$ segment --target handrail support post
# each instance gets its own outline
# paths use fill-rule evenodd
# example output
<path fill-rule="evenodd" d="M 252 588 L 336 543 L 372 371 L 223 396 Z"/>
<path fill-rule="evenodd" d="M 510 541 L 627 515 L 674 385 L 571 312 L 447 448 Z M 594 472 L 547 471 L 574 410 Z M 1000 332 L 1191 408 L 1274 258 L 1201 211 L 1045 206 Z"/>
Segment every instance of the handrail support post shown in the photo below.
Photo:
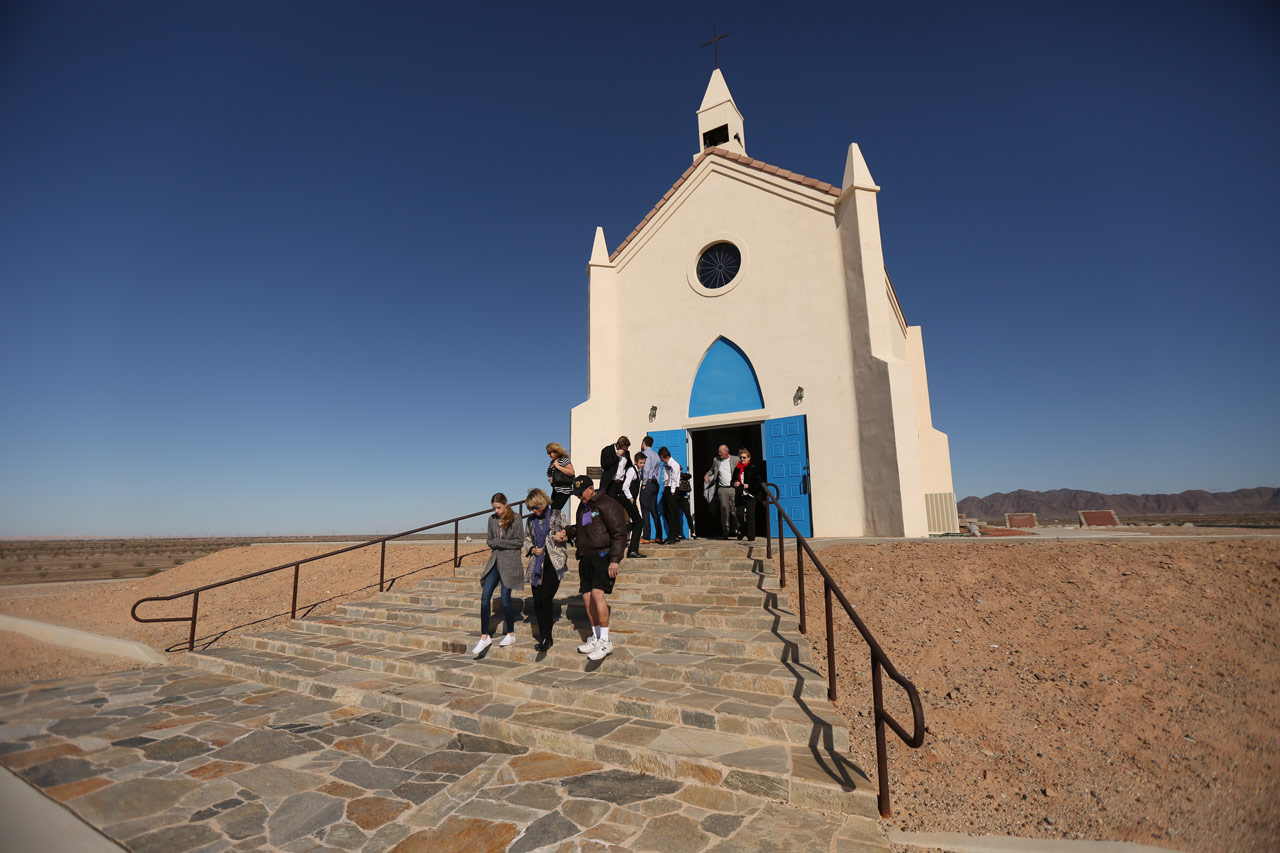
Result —
<path fill-rule="evenodd" d="M 300 570 L 300 563 L 294 565 L 294 570 L 291 607 L 291 619 L 297 619 L 297 606 L 298 590 Z"/>
<path fill-rule="evenodd" d="M 378 588 L 380 593 L 384 591 L 384 590 L 386 555 L 386 549 L 387 543 L 384 539 L 381 544 L 380 565 L 380 571 L 379 584 Z"/>
<path fill-rule="evenodd" d="M 830 582 L 824 578 L 824 589 L 828 679 L 828 700 L 834 703 L 837 697 L 833 619 L 832 591 Z"/>
<path fill-rule="evenodd" d="M 800 539 L 797 535 L 796 540 L 797 582 L 799 597 L 799 630 L 801 634 L 807 634 L 807 630 L 805 585 L 803 563 L 803 552 Z"/>
<path fill-rule="evenodd" d="M 784 530 L 781 515 L 779 512 L 778 539 L 779 567 L 779 583 L 780 587 L 785 589 L 786 585 L 785 548 L 784 539 Z"/>
<path fill-rule="evenodd" d="M 882 686 L 882 678 L 880 662 L 873 651 L 871 656 L 872 664 L 872 679 L 875 726 L 878 783 L 879 785 L 878 802 L 879 812 L 882 817 L 888 818 L 891 814 L 887 760 L 887 753 Z"/>
<path fill-rule="evenodd" d="M 196 627 L 198 614 L 199 594 L 199 589 L 192 595 L 192 610 L 190 630 L 189 636 L 188 651 L 193 653 L 196 634 Z"/>

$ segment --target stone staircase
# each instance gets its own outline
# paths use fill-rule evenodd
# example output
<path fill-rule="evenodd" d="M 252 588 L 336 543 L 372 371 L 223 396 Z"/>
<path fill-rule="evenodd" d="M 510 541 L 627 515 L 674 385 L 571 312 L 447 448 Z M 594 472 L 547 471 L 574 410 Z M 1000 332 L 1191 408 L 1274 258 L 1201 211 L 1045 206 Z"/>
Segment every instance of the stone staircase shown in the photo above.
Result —
<path fill-rule="evenodd" d="M 0 763 L 133 851 L 319 850 L 613 853 L 628 851 L 747 853 L 795 849 L 887 853 L 871 783 L 847 758 L 849 734 L 826 692 L 771 563 L 733 542 L 652 547 L 650 559 L 626 561 L 611 601 L 613 655 L 595 663 L 575 651 L 589 629 L 576 588 L 576 567 L 565 576 L 551 651 L 535 652 L 532 618 L 517 625 L 518 643 L 475 657 L 479 565 L 338 608 L 332 615 L 291 621 L 286 630 L 245 635 L 233 646 L 187 654 L 187 665 L 75 680 L 0 687 Z"/>
<path fill-rule="evenodd" d="M 826 698 L 826 680 L 811 664 L 809 650 L 772 565 L 733 543 L 686 543 L 654 548 L 648 560 L 627 560 L 610 602 L 613 655 L 593 663 L 575 651 L 590 631 L 581 598 L 577 596 L 574 560 L 562 586 L 551 651 L 539 654 L 534 648 L 532 598 L 516 596 L 519 643 L 502 649 L 495 644 L 477 659 L 468 652 L 478 635 L 479 566 L 458 568 L 453 577 L 420 581 L 413 590 L 384 592 L 371 601 L 340 606 L 333 615 L 293 621 L 286 630 L 245 635 L 237 646 L 192 653 L 189 660 L 204 669 L 507 742 L 666 778 L 717 786 L 795 806 L 868 817 L 877 816 L 874 787 L 848 758 L 849 734 L 839 714 Z M 496 599 L 492 634 L 501 634 L 501 608 Z"/>

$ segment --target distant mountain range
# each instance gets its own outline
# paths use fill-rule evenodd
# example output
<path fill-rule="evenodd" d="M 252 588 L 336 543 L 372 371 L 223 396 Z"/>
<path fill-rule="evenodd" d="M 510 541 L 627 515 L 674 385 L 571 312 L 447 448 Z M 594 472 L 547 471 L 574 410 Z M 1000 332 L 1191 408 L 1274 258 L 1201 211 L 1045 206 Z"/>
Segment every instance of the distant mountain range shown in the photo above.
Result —
<path fill-rule="evenodd" d="M 986 520 L 1000 520 L 1006 512 L 1035 512 L 1040 519 L 1073 519 L 1079 510 L 1112 509 L 1121 517 L 1138 516 L 1201 514 L 1237 514 L 1280 513 L 1280 487 L 1259 487 L 1228 492 L 1211 493 L 1201 490 L 1191 490 L 1176 494 L 1105 494 L 1088 491 L 1061 489 L 1042 492 L 1019 490 L 1008 493 L 995 493 L 982 498 L 971 496 L 958 501 L 958 510 L 968 517 Z"/>

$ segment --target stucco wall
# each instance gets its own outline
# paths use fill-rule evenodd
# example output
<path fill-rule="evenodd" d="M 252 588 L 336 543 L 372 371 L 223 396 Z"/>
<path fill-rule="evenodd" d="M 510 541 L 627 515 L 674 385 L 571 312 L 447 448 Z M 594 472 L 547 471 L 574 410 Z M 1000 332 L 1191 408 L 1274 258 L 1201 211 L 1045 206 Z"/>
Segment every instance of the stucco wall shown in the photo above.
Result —
<path fill-rule="evenodd" d="M 708 158 L 611 265 L 591 265 L 591 399 L 572 410 L 572 441 L 595 455 L 601 446 L 624 432 L 636 442 L 650 429 L 687 429 L 807 414 L 814 528 L 826 535 L 861 535 L 861 497 L 848 487 L 859 478 L 852 387 L 852 361 L 831 196 L 715 158 Z M 689 393 L 702 355 L 720 335 L 734 342 L 753 363 L 765 405 L 758 411 L 689 418 Z M 694 265 L 703 248 L 722 239 L 733 242 L 743 253 L 742 271 L 730 287 L 710 292 L 697 283 Z M 650 306 L 657 306 L 663 318 L 660 331 L 636 318 Z M 792 401 L 797 387 L 805 387 L 804 399 L 797 407 Z M 659 409 L 655 422 L 647 421 L 651 405 Z M 694 460 L 697 471 L 707 460 Z"/>
<path fill-rule="evenodd" d="M 923 476 L 924 493 L 954 493 L 949 452 L 949 441 L 947 435 L 933 428 L 921 328 L 917 326 L 908 327 L 908 343 L 913 374 L 916 417 L 919 428 L 920 451 Z"/>

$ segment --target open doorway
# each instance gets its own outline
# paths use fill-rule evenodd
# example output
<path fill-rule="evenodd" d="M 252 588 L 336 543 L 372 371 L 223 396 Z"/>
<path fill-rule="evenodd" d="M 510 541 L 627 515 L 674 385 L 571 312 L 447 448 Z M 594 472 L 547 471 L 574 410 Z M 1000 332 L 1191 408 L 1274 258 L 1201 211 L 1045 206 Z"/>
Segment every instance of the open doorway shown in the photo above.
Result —
<path fill-rule="evenodd" d="M 690 430 L 691 455 L 689 466 L 695 488 L 690 497 L 695 519 L 696 528 L 699 536 L 713 537 L 727 535 L 727 531 L 722 531 L 717 510 L 704 499 L 702 491 L 703 477 L 711 466 L 721 444 L 726 444 L 737 465 L 736 456 L 739 449 L 746 447 L 767 481 L 768 473 L 764 455 L 763 440 L 760 421 L 741 425 L 720 426 L 697 430 Z M 757 536 L 768 536 L 768 507 L 763 500 L 758 500 L 756 508 L 756 520 Z"/>

